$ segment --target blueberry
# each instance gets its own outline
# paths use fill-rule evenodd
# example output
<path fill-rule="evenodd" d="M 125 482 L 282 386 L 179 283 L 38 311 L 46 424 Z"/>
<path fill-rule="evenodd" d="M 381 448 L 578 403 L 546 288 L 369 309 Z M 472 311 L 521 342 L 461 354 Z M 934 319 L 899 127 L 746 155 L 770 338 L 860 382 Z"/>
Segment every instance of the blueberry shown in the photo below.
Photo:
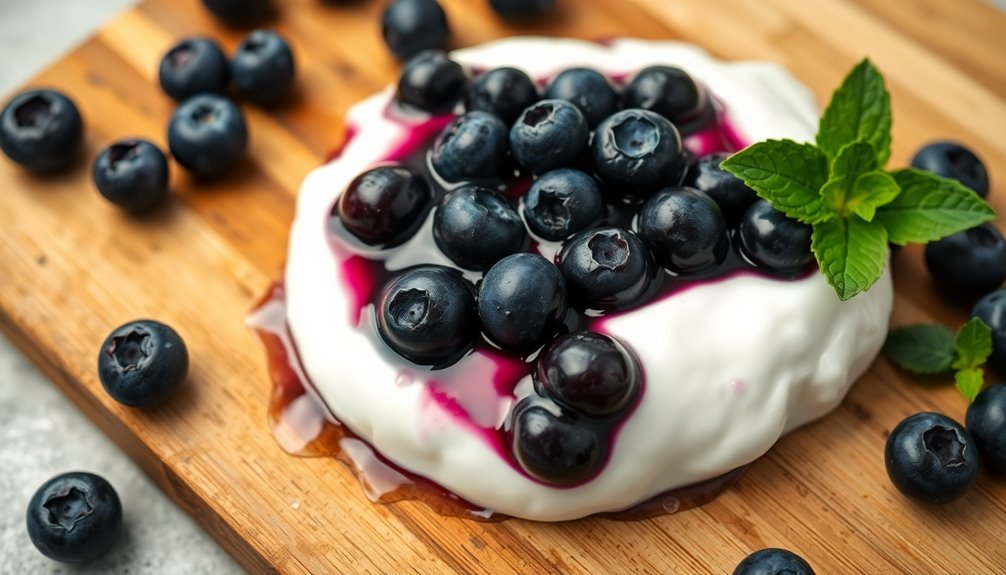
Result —
<path fill-rule="evenodd" d="M 227 57 L 217 43 L 210 39 L 201 37 L 196 37 L 183 40 L 170 49 L 162 58 L 159 66 L 158 77 L 162 90 L 171 98 L 180 101 L 200 93 L 226 94 L 230 72 Z"/>
<path fill-rule="evenodd" d="M 36 548 L 44 555 L 56 561 L 78 563 L 90 561 L 105 553 L 115 542 L 121 530 L 123 514 L 120 501 L 114 488 L 102 477 L 87 472 L 70 472 L 53 477 L 40 486 L 29 502 L 26 518 L 28 535 Z"/>
<path fill-rule="evenodd" d="M 274 32 L 267 30 L 256 30 L 244 37 L 238 46 L 231 64 L 231 72 L 236 90 L 244 98 L 262 106 L 276 104 L 291 92 L 295 79 L 295 60 L 291 49 L 286 40 Z"/>
<path fill-rule="evenodd" d="M 436 0 L 394 0 L 385 8 L 382 18 L 382 34 L 385 42 L 392 53 L 400 60 L 407 60 L 425 50 L 435 49 L 442 50 L 446 48 L 449 35 L 448 21 L 444 10 Z"/>
<path fill-rule="evenodd" d="M 595 171 L 604 181 L 617 186 L 624 186 L 626 192 L 649 191 L 680 183 L 687 165 L 680 137 L 675 127 L 664 117 L 653 112 L 639 109 L 627 109 L 610 116 L 598 125 L 591 146 Z"/>
<path fill-rule="evenodd" d="M 491 340 L 502 347 L 518 350 L 531 350 L 543 344 L 561 325 L 565 317 L 567 307 L 565 283 L 559 270 L 549 261 L 540 255 L 527 253 L 520 253 L 507 256 L 498 261 L 485 275 L 479 287 L 478 298 L 478 309 L 483 329 Z"/>
<path fill-rule="evenodd" d="M 1001 376 L 1006 376 L 1006 290 L 1002 289 L 989 293 L 978 301 L 972 310 L 971 316 L 979 318 L 992 329 L 993 351 L 988 360 L 988 365 Z"/>
<path fill-rule="evenodd" d="M 461 115 L 443 130 L 436 140 L 431 153 L 431 164 L 437 174 L 445 181 L 455 183 L 464 181 L 489 180 L 500 177 L 507 163 L 508 139 L 508 128 L 497 116 L 486 112 L 474 111 Z"/>
<path fill-rule="evenodd" d="M 201 94 L 188 99 L 181 103 L 170 118 L 168 130 L 168 143 L 171 153 L 181 166 L 198 177 L 209 178 L 220 176 L 234 167 L 243 158 L 248 142 L 248 133 L 243 115 L 236 104 L 225 97 L 207 94 Z"/>
<path fill-rule="evenodd" d="M 514 157 L 522 167 L 532 173 L 538 174 L 561 167 L 567 166 L 574 162 L 587 147 L 590 134 L 586 121 L 578 108 L 563 100 L 543 100 L 525 109 L 511 128 L 509 136 L 511 151 Z"/>
<path fill-rule="evenodd" d="M 363 172 L 355 178 L 340 197 L 333 211 L 338 216 L 346 230 L 368 245 L 391 247 L 404 243 L 412 236 L 421 224 L 432 197 L 431 188 L 423 176 L 403 166 L 382 166 Z"/>
<path fill-rule="evenodd" d="M 979 297 L 999 287 L 1006 278 L 1006 241 L 996 227 L 990 223 L 985 223 L 974 228 L 953 234 L 925 246 L 925 263 L 935 284 L 941 291 L 949 296 L 964 299 Z"/>
<path fill-rule="evenodd" d="M 747 556 L 733 571 L 733 575 L 815 575 L 810 565 L 801 557 L 785 549 L 773 548 L 766 548 L 755 552 Z"/>
<path fill-rule="evenodd" d="M 465 110 L 470 111 L 482 111 L 494 114 L 509 126 L 515 122 L 524 109 L 539 100 L 538 88 L 526 73 L 515 68 L 504 67 L 490 70 L 477 77 L 468 88 L 465 99 Z"/>
<path fill-rule="evenodd" d="M 734 175 L 722 169 L 719 165 L 729 156 L 726 154 L 714 154 L 701 158 L 688 169 L 683 185 L 697 189 L 707 194 L 719 205 L 728 225 L 732 227 L 737 225 L 746 211 L 758 198 L 755 191 Z"/>
<path fill-rule="evenodd" d="M 230 25 L 243 26 L 259 22 L 272 15 L 272 10 L 271 0 L 203 0 L 204 5 L 217 18 Z"/>
<path fill-rule="evenodd" d="M 609 80 L 597 71 L 587 68 L 569 68 L 557 75 L 547 86 L 544 97 L 548 99 L 559 99 L 569 101 L 581 111 L 590 128 L 597 126 L 601 121 L 615 113 L 618 109 L 619 103 L 619 96 Z"/>
<path fill-rule="evenodd" d="M 640 238 L 630 231 L 617 228 L 601 228 L 582 232 L 567 241 L 558 255 L 558 264 L 566 281 L 571 298 L 584 306 L 605 308 L 622 307 L 639 299 L 649 288 L 654 278 L 653 266 L 650 255 Z"/>
<path fill-rule="evenodd" d="M 159 203 L 166 197 L 168 190 L 169 171 L 167 159 L 162 151 L 151 142 L 140 139 L 130 139 L 116 142 L 100 153 L 93 164 L 92 173 L 93 179 L 98 190 L 107 200 L 129 211 L 140 211 L 148 209 Z"/>
<path fill-rule="evenodd" d="M 536 179 L 524 198 L 523 214 L 529 228 L 538 236 L 546 240 L 559 241 L 596 223 L 603 216 L 605 209 L 603 197 L 596 181 L 586 173 L 573 169 L 561 168 L 544 173 Z"/>
<path fill-rule="evenodd" d="M 595 332 L 581 331 L 565 335 L 555 340 L 539 359 L 535 376 L 535 385 L 540 393 L 566 406 L 589 416 L 600 417 L 609 416 L 623 411 L 637 398 L 641 385 L 641 371 L 636 359 L 621 342 L 610 336 Z"/>
<path fill-rule="evenodd" d="M 984 465 L 995 473 L 1006 475 L 1006 384 L 999 384 L 987 388 L 977 395 L 973 403 L 968 407 L 965 420 L 967 428 L 972 437 Z"/>
<path fill-rule="evenodd" d="M 74 102 L 61 92 L 49 89 L 32 89 L 16 95 L 7 103 L 0 114 L 0 149 L 14 162 L 35 173 L 53 172 L 67 167 L 76 156 L 83 139 L 83 120 Z"/>
<path fill-rule="evenodd" d="M 788 217 L 776 210 L 765 200 L 757 200 L 745 213 L 740 224 L 739 233 L 743 253 L 756 265 L 770 272 L 789 277 L 798 275 L 804 272 L 814 259 L 811 250 L 812 227 Z"/>
<path fill-rule="evenodd" d="M 447 257 L 462 268 L 485 271 L 505 256 L 522 251 L 528 246 L 528 236 L 518 214 L 499 193 L 472 184 L 450 192 L 443 198 L 434 214 L 433 234 L 436 244 Z"/>
<path fill-rule="evenodd" d="M 449 59 L 444 52 L 430 50 L 420 53 L 405 63 L 399 80 L 396 97 L 400 103 L 417 108 L 432 114 L 438 114 L 450 111 L 463 94 L 467 84 L 467 77 L 462 67 L 457 63 Z"/>
<path fill-rule="evenodd" d="M 98 374 L 105 391 L 118 402 L 133 407 L 148 407 L 162 403 L 175 394 L 184 382 L 189 366 L 188 352 L 184 341 L 171 327 L 153 320 L 138 320 L 124 324 L 112 332 L 103 343 L 98 356 Z"/>
<path fill-rule="evenodd" d="M 660 265 L 677 274 L 684 275 L 706 271 L 719 265 L 725 259 L 729 245 L 726 225 L 719 206 L 706 194 L 690 188 L 672 187 L 659 192 L 648 199 L 640 210 L 636 224 L 638 233 Z"/>
<path fill-rule="evenodd" d="M 938 504 L 947 503 L 961 497 L 976 477 L 978 466 L 978 453 L 970 434 L 960 424 L 941 414 L 926 412 L 913 415 L 900 422 L 891 432 L 885 445 L 885 457 L 887 472 L 894 486 L 905 495 L 920 500 Z"/>
<path fill-rule="evenodd" d="M 558 485 L 567 485 L 579 483 L 595 475 L 603 463 L 601 442 L 594 430 L 567 416 L 556 416 L 544 407 L 524 400 L 514 408 L 512 416 L 511 440 L 514 456 L 520 466 L 531 476 L 547 483 Z"/>
<path fill-rule="evenodd" d="M 452 363 L 471 346 L 478 327 L 478 320 L 472 286 L 455 270 L 443 266 L 426 265 L 413 268 L 399 275 L 385 286 L 377 303 L 378 313 L 378 331 L 386 343 L 397 353 L 415 363 L 424 365 L 445 366 Z"/>
<path fill-rule="evenodd" d="M 707 98 L 705 92 L 687 73 L 679 68 L 666 66 L 652 66 L 644 69 L 634 76 L 623 92 L 622 101 L 624 107 L 650 110 L 663 116 L 676 125 L 682 124 L 695 119 L 705 109 Z"/>
<path fill-rule="evenodd" d="M 524 20 L 536 17 L 546 13 L 551 10 L 554 4 L 555 0 L 489 0 L 490 7 L 500 16 L 509 20 Z"/>
<path fill-rule="evenodd" d="M 983 163 L 972 151 L 960 144 L 948 141 L 938 141 L 926 145 L 917 152 L 910 163 L 912 167 L 929 171 L 938 175 L 956 180 L 965 186 L 975 191 L 980 197 L 987 198 L 990 186 L 988 173 Z"/>

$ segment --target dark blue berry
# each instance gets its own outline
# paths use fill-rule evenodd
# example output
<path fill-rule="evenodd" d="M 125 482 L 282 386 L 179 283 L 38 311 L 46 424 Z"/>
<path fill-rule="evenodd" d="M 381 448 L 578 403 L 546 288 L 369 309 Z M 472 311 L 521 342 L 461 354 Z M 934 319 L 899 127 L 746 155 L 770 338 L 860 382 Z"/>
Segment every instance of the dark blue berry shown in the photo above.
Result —
<path fill-rule="evenodd" d="M 272 15 L 273 9 L 270 0 L 203 0 L 204 6 L 219 19 L 227 24 L 237 26 L 245 26 L 259 22 Z"/>
<path fill-rule="evenodd" d="M 28 535 L 36 548 L 44 555 L 56 561 L 78 563 L 90 561 L 105 553 L 115 542 L 121 530 L 123 514 L 119 498 L 113 487 L 103 478 L 87 472 L 70 472 L 53 477 L 40 486 L 29 502 L 26 519 Z"/>
<path fill-rule="evenodd" d="M 980 393 L 968 408 L 965 421 L 966 427 L 971 435 L 979 453 L 982 463 L 989 469 L 998 474 L 1006 475 L 1006 384 L 999 384 L 987 388 Z"/>
<path fill-rule="evenodd" d="M 561 168 L 543 174 L 535 180 L 524 198 L 523 214 L 530 230 L 543 239 L 551 241 L 559 241 L 596 223 L 604 215 L 605 204 L 596 180 L 587 174 L 575 169 Z"/>
<path fill-rule="evenodd" d="M 544 97 L 548 99 L 559 99 L 569 101 L 581 111 L 590 128 L 594 127 L 618 110 L 619 102 L 619 97 L 611 83 L 606 77 L 594 70 L 587 68 L 569 68 L 557 75 L 547 86 Z"/>
<path fill-rule="evenodd" d="M 158 78 L 162 89 L 171 98 L 180 101 L 200 93 L 226 94 L 230 73 L 227 57 L 217 43 L 210 39 L 201 37 L 196 37 L 183 40 L 170 49 L 163 57 L 159 65 Z"/>
<path fill-rule="evenodd" d="M 162 151 L 151 142 L 140 139 L 131 139 L 114 143 L 99 154 L 93 165 L 92 172 L 93 179 L 98 190 L 107 200 L 129 211 L 140 211 L 148 209 L 159 203 L 166 197 L 168 190 L 169 171 L 167 159 Z"/>
<path fill-rule="evenodd" d="M 811 246 L 812 227 L 790 218 L 775 209 L 765 200 L 758 200 L 747 211 L 741 221 L 739 231 L 742 251 L 753 263 L 766 271 L 775 273 L 782 276 L 795 276 L 804 272 L 813 261 Z"/>
<path fill-rule="evenodd" d="M 701 191 L 709 196 L 719 205 L 728 225 L 732 227 L 737 225 L 746 211 L 758 198 L 754 190 L 750 188 L 741 180 L 720 167 L 721 162 L 727 158 L 727 154 L 714 154 L 701 158 L 688 169 L 683 184 Z"/>
<path fill-rule="evenodd" d="M 539 393 L 583 414 L 596 417 L 605 417 L 621 412 L 628 408 L 638 395 L 641 385 L 641 371 L 636 359 L 625 346 L 611 336 L 594 332 L 580 331 L 557 338 L 538 360 L 535 383 Z"/>
<path fill-rule="evenodd" d="M 83 120 L 74 102 L 60 92 L 49 89 L 32 89 L 16 95 L 7 103 L 0 114 L 0 148 L 11 160 L 32 172 L 47 173 L 59 170 L 69 165 L 76 157 L 83 139 Z"/>
<path fill-rule="evenodd" d="M 431 188 L 423 176 L 403 166 L 381 166 L 362 173 L 352 181 L 341 196 L 334 210 L 347 231 L 368 245 L 391 247 L 401 244 L 411 237 L 421 224 L 432 197 Z"/>
<path fill-rule="evenodd" d="M 98 376 L 105 390 L 116 401 L 132 407 L 148 407 L 162 403 L 174 395 L 182 385 L 188 372 L 189 360 L 187 348 L 181 337 L 171 327 L 153 320 L 137 320 L 123 325 L 112 332 L 103 343 L 98 358 Z"/>
<path fill-rule="evenodd" d="M 810 565 L 801 557 L 785 549 L 773 548 L 766 548 L 755 552 L 747 556 L 733 571 L 733 575 L 816 575 Z"/>
<path fill-rule="evenodd" d="M 523 110 L 539 100 L 538 88 L 526 73 L 515 68 L 504 67 L 490 70 L 477 77 L 469 87 L 465 99 L 465 110 L 470 111 L 482 111 L 494 114 L 509 126 L 515 122 Z"/>
<path fill-rule="evenodd" d="M 567 241 L 558 256 L 558 264 L 566 281 L 571 298 L 584 306 L 604 308 L 624 307 L 640 298 L 650 286 L 654 278 L 654 267 L 649 253 L 640 238 L 630 231 L 617 228 L 601 228 L 582 232 Z"/>
<path fill-rule="evenodd" d="M 532 173 L 537 174 L 572 164 L 587 147 L 590 132 L 582 113 L 575 106 L 563 100 L 543 100 L 525 109 L 511 128 L 509 136 L 511 151 L 514 157 L 523 168 Z"/>
<path fill-rule="evenodd" d="M 472 285 L 455 270 L 443 266 L 427 265 L 409 269 L 385 285 L 378 302 L 378 330 L 383 339 L 396 353 L 417 364 L 443 366 L 451 364 L 470 348 L 478 327 L 478 319 Z"/>
<path fill-rule="evenodd" d="M 449 35 L 448 21 L 444 10 L 436 0 L 394 0 L 385 8 L 382 18 L 382 34 L 385 42 L 392 53 L 400 60 L 407 60 L 425 50 L 435 49 L 442 50 L 446 48 Z"/>
<path fill-rule="evenodd" d="M 434 143 L 430 159 L 435 172 L 445 181 L 453 183 L 467 181 L 490 180 L 500 177 L 507 163 L 508 139 L 508 128 L 497 116 L 486 112 L 474 111 L 461 115 L 443 130 Z"/>
<path fill-rule="evenodd" d="M 240 96 L 259 105 L 271 105 L 280 101 L 290 93 L 295 81 L 295 61 L 293 53 L 287 41 L 273 31 L 265 30 L 256 30 L 247 35 L 238 46 L 231 64 L 231 72 L 235 87 Z"/>
<path fill-rule="evenodd" d="M 396 97 L 399 102 L 433 114 L 445 113 L 451 110 L 464 93 L 467 83 L 467 77 L 463 68 L 440 51 L 429 50 L 420 53 L 405 63 L 399 80 Z"/>
<path fill-rule="evenodd" d="M 626 193 L 651 191 L 671 185 L 679 184 L 687 167 L 681 139 L 675 127 L 664 117 L 653 112 L 637 109 L 628 109 L 611 115 L 598 125 L 591 145 L 594 169 L 603 181 L 622 188 Z"/>
<path fill-rule="evenodd" d="M 696 119 L 705 108 L 707 99 L 705 92 L 687 73 L 679 68 L 664 66 L 651 66 L 640 71 L 624 89 L 622 100 L 624 108 L 637 108 L 653 111 L 665 117 L 677 126 Z"/>
<path fill-rule="evenodd" d="M 555 0 L 489 0 L 490 7 L 500 16 L 509 20 L 524 20 L 536 17 L 546 13 L 551 10 L 554 4 Z"/>
<path fill-rule="evenodd" d="M 502 258 L 487 272 L 479 286 L 478 299 L 478 308 L 483 330 L 493 342 L 502 347 L 518 350 L 531 350 L 538 347 L 551 337 L 562 324 L 565 317 L 567 306 L 565 282 L 556 266 L 539 254 L 519 253 Z"/>
<path fill-rule="evenodd" d="M 636 224 L 637 232 L 649 248 L 658 264 L 677 274 L 684 275 L 706 271 L 716 267 L 725 259 L 729 245 L 726 225 L 719 206 L 707 195 L 694 189 L 674 187 L 665 189 L 650 197 L 640 210 Z"/>
<path fill-rule="evenodd" d="M 244 157 L 248 142 L 247 128 L 241 111 L 233 101 L 221 96 L 202 94 L 188 99 L 181 103 L 170 118 L 168 130 L 168 144 L 172 155 L 184 168 L 198 177 L 207 178 L 217 177 L 229 171 Z"/>
<path fill-rule="evenodd" d="M 978 468 L 978 453 L 970 434 L 958 423 L 941 414 L 926 412 L 913 415 L 900 422 L 891 432 L 886 442 L 885 457 L 887 472 L 894 486 L 905 495 L 920 500 L 937 504 L 947 503 L 961 497 L 976 477 Z"/>
<path fill-rule="evenodd" d="M 1006 376 L 1006 290 L 1001 289 L 989 293 L 978 301 L 971 312 L 971 316 L 980 318 L 992 330 L 993 346 L 993 351 L 988 360 L 988 365 L 1001 376 Z"/>
<path fill-rule="evenodd" d="M 505 256 L 522 251 L 528 246 L 527 232 L 518 214 L 499 193 L 481 187 L 469 185 L 447 193 L 434 213 L 433 235 L 437 245 L 443 253 L 457 265 L 466 269 L 486 271 Z"/>
<path fill-rule="evenodd" d="M 948 141 L 939 141 L 928 144 L 916 152 L 911 162 L 912 167 L 932 172 L 938 175 L 956 180 L 965 186 L 975 191 L 980 197 L 984 198 L 988 196 L 990 186 L 988 173 L 984 165 L 974 152 L 960 144 Z"/>
<path fill-rule="evenodd" d="M 603 463 L 602 445 L 595 431 L 568 416 L 556 416 L 544 407 L 524 400 L 513 409 L 511 434 L 514 456 L 520 466 L 531 476 L 547 483 L 558 485 L 567 485 L 581 482 L 595 475 Z"/>
<path fill-rule="evenodd" d="M 996 227 L 991 223 L 985 223 L 974 228 L 953 234 L 925 246 L 925 263 L 935 284 L 947 296 L 964 299 L 980 297 L 999 287 L 1006 278 L 1006 241 Z"/>

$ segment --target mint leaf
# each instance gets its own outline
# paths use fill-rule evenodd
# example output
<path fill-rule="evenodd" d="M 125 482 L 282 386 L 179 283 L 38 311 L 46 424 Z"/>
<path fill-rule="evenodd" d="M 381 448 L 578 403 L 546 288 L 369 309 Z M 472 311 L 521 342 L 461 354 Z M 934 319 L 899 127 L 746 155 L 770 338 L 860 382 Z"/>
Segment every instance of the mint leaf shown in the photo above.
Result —
<path fill-rule="evenodd" d="M 843 147 L 832 164 L 830 180 L 823 186 L 821 193 L 824 204 L 844 218 L 856 214 L 869 222 L 873 219 L 876 208 L 893 200 L 898 194 L 900 190 L 894 179 L 886 173 L 879 171 L 876 156 L 872 146 L 865 142 L 854 142 Z"/>
<path fill-rule="evenodd" d="M 828 178 L 827 158 L 813 145 L 801 144 L 788 140 L 768 140 L 754 144 L 722 161 L 721 167 L 742 180 L 775 208 L 790 217 L 809 224 L 827 220 L 834 215 L 821 203 L 820 190 Z"/>
<path fill-rule="evenodd" d="M 927 243 L 957 232 L 968 229 L 995 218 L 995 213 L 991 206 L 970 189 L 955 181 L 915 169 L 903 169 L 890 173 L 902 191 L 893 201 L 877 209 L 875 219 L 887 229 L 889 239 L 892 243 L 903 245 L 910 242 Z"/>
<path fill-rule="evenodd" d="M 843 302 L 868 289 L 881 277 L 887 257 L 887 233 L 883 226 L 875 222 L 869 222 L 855 218 L 837 218 L 813 225 L 812 249 L 821 270 Z"/>
<path fill-rule="evenodd" d="M 968 368 L 956 372 L 954 377 L 957 390 L 970 402 L 972 403 L 981 390 L 984 384 L 984 371 L 980 368 Z"/>
<path fill-rule="evenodd" d="M 959 329 L 955 337 L 954 346 L 957 356 L 952 367 L 960 370 L 977 367 L 985 363 L 992 352 L 992 331 L 980 318 L 973 317 Z"/>
<path fill-rule="evenodd" d="M 883 168 L 890 156 L 891 133 L 891 112 L 890 97 L 884 84 L 884 79 L 869 60 L 864 59 L 847 75 L 839 89 L 834 93 L 821 119 L 816 139 L 817 145 L 829 159 L 835 160 L 844 146 L 853 142 L 866 142 L 873 146 L 879 166 Z"/>
<path fill-rule="evenodd" d="M 847 204 L 858 215 L 867 221 L 872 221 L 878 208 L 891 202 L 899 195 L 900 189 L 894 178 L 886 172 L 878 170 L 859 175 L 854 184 L 852 196 Z"/>
<path fill-rule="evenodd" d="M 922 374 L 934 374 L 949 372 L 954 361 L 955 341 L 953 332 L 946 326 L 919 324 L 892 329 L 889 333 L 882 350 L 891 361 L 906 371 Z"/>

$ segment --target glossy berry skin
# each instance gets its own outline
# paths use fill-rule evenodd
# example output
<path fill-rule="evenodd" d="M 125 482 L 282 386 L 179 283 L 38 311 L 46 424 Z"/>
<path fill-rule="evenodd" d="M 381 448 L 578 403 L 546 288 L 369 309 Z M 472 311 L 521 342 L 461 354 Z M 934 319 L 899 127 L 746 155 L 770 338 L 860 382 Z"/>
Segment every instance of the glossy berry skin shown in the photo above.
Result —
<path fill-rule="evenodd" d="M 467 85 L 467 77 L 461 66 L 448 58 L 444 52 L 431 50 L 420 53 L 405 63 L 399 81 L 396 96 L 397 100 L 401 103 L 432 114 L 440 114 L 450 111 L 462 96 Z"/>
<path fill-rule="evenodd" d="M 431 163 L 437 174 L 444 180 L 451 183 L 495 179 L 501 176 L 507 163 L 508 141 L 508 128 L 498 117 L 487 112 L 474 111 L 461 115 L 443 130 L 435 141 L 430 158 Z"/>
<path fill-rule="evenodd" d="M 167 95 L 175 100 L 180 101 L 200 93 L 226 94 L 230 73 L 227 57 L 216 42 L 208 38 L 195 37 L 183 40 L 174 46 L 163 56 L 158 69 L 158 77 L 161 88 Z"/>
<path fill-rule="evenodd" d="M 240 96 L 256 104 L 265 106 L 278 103 L 290 93 L 295 83 L 296 69 L 294 55 L 287 41 L 275 32 L 267 30 L 256 30 L 247 35 L 239 44 L 231 62 L 231 73 L 236 90 Z"/>
<path fill-rule="evenodd" d="M 594 229 L 579 233 L 565 243 L 558 256 L 558 265 L 565 279 L 572 300 L 591 308 L 618 308 L 627 306 L 645 293 L 654 279 L 654 265 L 647 249 L 640 238 L 630 231 L 611 227 Z"/>
<path fill-rule="evenodd" d="M 511 128 L 509 136 L 511 152 L 520 165 L 530 173 L 539 174 L 572 164 L 587 147 L 590 134 L 587 123 L 579 109 L 564 100 L 543 100 L 525 109 Z"/>
<path fill-rule="evenodd" d="M 469 185 L 450 192 L 443 198 L 434 214 L 433 233 L 435 242 L 442 252 L 457 265 L 465 269 L 486 271 L 505 256 L 522 251 L 528 246 L 528 236 L 519 215 L 500 194 L 485 188 Z"/>
<path fill-rule="evenodd" d="M 514 408 L 512 417 L 511 440 L 515 458 L 520 466 L 532 477 L 553 485 L 570 485 L 585 481 L 597 473 L 603 463 L 603 448 L 596 432 L 591 428 L 567 416 L 556 416 L 545 408 L 525 400 Z"/>
<path fill-rule="evenodd" d="M 443 9 L 436 0 L 392 0 L 385 9 L 382 18 L 382 34 L 385 42 L 391 52 L 400 60 L 404 61 L 426 50 L 442 50 L 446 48 L 450 32 L 447 18 Z"/>
<path fill-rule="evenodd" d="M 785 549 L 773 548 L 766 548 L 755 552 L 747 556 L 733 571 L 733 575 L 816 575 L 810 565 L 801 557 Z"/>
<path fill-rule="evenodd" d="M 988 294 L 980 299 L 972 309 L 971 316 L 980 318 L 992 330 L 993 351 L 987 362 L 992 369 L 1001 376 L 1006 376 L 1006 290 L 1000 289 Z"/>
<path fill-rule="evenodd" d="M 168 143 L 172 156 L 188 171 L 199 178 L 215 178 L 231 170 L 244 156 L 248 143 L 247 127 L 241 111 L 233 101 L 221 96 L 200 94 L 182 102 L 170 118 L 168 129 Z"/>
<path fill-rule="evenodd" d="M 26 518 L 28 535 L 35 547 L 45 556 L 57 561 L 72 563 L 81 563 L 95 559 L 105 553 L 115 542 L 122 528 L 123 514 L 121 503 L 114 488 L 102 477 L 87 472 L 71 472 L 55 476 L 40 486 L 29 502 Z"/>
<path fill-rule="evenodd" d="M 706 105 L 707 99 L 705 92 L 687 73 L 679 68 L 664 66 L 652 66 L 639 71 L 625 88 L 622 97 L 623 108 L 639 108 L 655 112 L 665 117 L 677 126 L 695 119 L 703 110 Z"/>
<path fill-rule="evenodd" d="M 5 106 L 0 114 L 0 150 L 14 162 L 34 173 L 50 173 L 66 168 L 76 157 L 83 139 L 83 120 L 74 102 L 61 92 L 49 89 L 33 89 L 16 94 Z"/>
<path fill-rule="evenodd" d="M 774 209 L 766 200 L 758 200 L 747 211 L 740 222 L 739 233 L 742 250 L 752 263 L 768 272 L 791 277 L 803 273 L 814 259 L 811 250 L 811 243 L 812 227 L 790 218 Z"/>
<path fill-rule="evenodd" d="M 544 173 L 536 179 L 524 197 L 522 213 L 531 231 L 540 238 L 551 241 L 559 241 L 596 223 L 603 216 L 605 209 L 604 199 L 596 181 L 590 175 L 578 170 L 567 168 L 561 168 Z"/>
<path fill-rule="evenodd" d="M 509 67 L 491 69 L 477 77 L 470 85 L 465 97 L 465 111 L 482 111 L 494 114 L 508 126 L 512 125 L 524 110 L 539 100 L 538 88 L 524 71 Z"/>
<path fill-rule="evenodd" d="M 486 274 L 479 285 L 478 306 L 483 332 L 487 334 L 490 340 L 503 348 L 530 351 L 540 346 L 550 338 L 562 324 L 566 314 L 567 304 L 565 283 L 561 274 L 555 265 L 540 255 L 527 253 L 520 253 L 507 256 L 498 261 Z"/>
<path fill-rule="evenodd" d="M 505 19 L 514 21 L 527 20 L 543 15 L 552 9 L 554 4 L 555 0 L 489 0 L 490 7 L 500 16 Z"/>
<path fill-rule="evenodd" d="M 396 353 L 417 364 L 439 366 L 451 364 L 471 346 L 478 324 L 473 287 L 455 270 L 443 266 L 425 265 L 412 268 L 398 276 L 386 285 L 378 299 L 378 331 L 383 339 Z"/>
<path fill-rule="evenodd" d="M 944 294 L 963 299 L 979 297 L 999 287 L 1006 278 L 1006 241 L 996 227 L 991 223 L 984 223 L 974 228 L 953 234 L 925 246 L 925 262 L 933 281 Z"/>
<path fill-rule="evenodd" d="M 225 23 L 234 26 L 244 26 L 259 22 L 272 15 L 272 6 L 270 0 L 203 0 L 205 7 L 216 17 Z"/>
<path fill-rule="evenodd" d="M 580 331 L 562 336 L 554 341 L 538 360 L 534 383 L 538 392 L 565 406 L 592 417 L 606 417 L 623 412 L 637 399 L 641 386 L 641 372 L 637 360 L 625 346 L 611 336 L 594 332 Z"/>
<path fill-rule="evenodd" d="M 681 181 L 687 166 L 681 139 L 675 127 L 664 117 L 653 112 L 639 109 L 627 109 L 611 115 L 597 126 L 591 146 L 594 170 L 602 180 L 627 192 L 650 192 L 669 185 L 676 185 Z"/>
<path fill-rule="evenodd" d="M 137 320 L 123 325 L 112 332 L 103 343 L 98 356 L 98 376 L 105 390 L 116 401 L 131 407 L 150 407 L 164 402 L 170 398 L 180 389 L 188 373 L 189 359 L 186 345 L 177 332 L 167 325 L 151 320 Z"/>
<path fill-rule="evenodd" d="M 149 209 L 164 200 L 168 193 L 169 170 L 167 159 L 162 151 L 151 142 L 140 139 L 129 139 L 114 143 L 99 154 L 92 167 L 92 176 L 97 189 L 104 198 L 128 211 L 138 212 Z"/>
<path fill-rule="evenodd" d="M 581 111 L 590 128 L 597 126 L 600 122 L 617 111 L 619 106 L 619 96 L 609 80 L 597 71 L 587 68 L 569 68 L 557 75 L 548 85 L 544 95 L 545 99 L 559 99 L 569 101 Z"/>
<path fill-rule="evenodd" d="M 901 422 L 891 431 L 886 443 L 885 460 L 888 474 L 895 487 L 908 497 L 936 504 L 948 503 L 962 496 L 976 477 L 978 469 L 978 452 L 971 436 L 964 427 L 944 415 L 928 412 L 914 414 Z"/>
<path fill-rule="evenodd" d="M 984 198 L 988 196 L 990 185 L 988 173 L 982 161 L 969 149 L 958 143 L 949 141 L 938 141 L 928 144 L 917 151 L 911 162 L 911 166 L 915 168 L 928 171 L 944 177 L 956 180 L 967 187 L 975 191 L 980 197 Z"/>
<path fill-rule="evenodd" d="M 720 167 L 721 162 L 727 158 L 727 154 L 713 154 L 701 158 L 689 167 L 684 180 L 683 185 L 702 191 L 712 198 L 720 207 L 728 226 L 735 227 L 747 210 L 758 198 L 754 190 L 750 188 L 741 180 Z"/>
<path fill-rule="evenodd" d="M 714 268 L 725 260 L 729 245 L 726 224 L 718 205 L 706 194 L 690 188 L 675 187 L 663 190 L 648 198 L 639 213 L 636 223 L 637 233 L 648 247 L 659 265 L 679 275 L 698 273 Z"/>
<path fill-rule="evenodd" d="M 397 246 L 411 238 L 420 225 L 433 197 L 432 191 L 428 183 L 422 175 L 404 166 L 381 166 L 363 172 L 352 181 L 344 192 L 333 210 L 347 231 L 365 244 L 387 248 Z"/>
<path fill-rule="evenodd" d="M 965 421 L 966 427 L 971 435 L 978 450 L 981 461 L 988 469 L 1000 475 L 1006 475 L 1006 384 L 998 384 L 987 388 L 980 393 L 968 408 Z"/>

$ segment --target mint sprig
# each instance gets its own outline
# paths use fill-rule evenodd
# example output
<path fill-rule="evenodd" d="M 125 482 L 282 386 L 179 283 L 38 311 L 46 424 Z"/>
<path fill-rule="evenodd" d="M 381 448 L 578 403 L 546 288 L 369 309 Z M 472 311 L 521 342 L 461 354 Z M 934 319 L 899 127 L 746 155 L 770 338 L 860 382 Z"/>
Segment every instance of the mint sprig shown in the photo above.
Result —
<path fill-rule="evenodd" d="M 955 333 L 941 325 L 918 324 L 892 329 L 884 345 L 883 351 L 891 361 L 906 371 L 921 374 L 944 374 L 954 370 L 955 387 L 969 402 L 973 401 L 984 385 L 984 372 L 982 367 L 992 352 L 992 330 L 979 318 L 972 318 Z"/>
<path fill-rule="evenodd" d="M 834 94 L 820 121 L 815 144 L 803 144 L 787 140 L 770 140 L 756 143 L 726 159 L 720 166 L 742 180 L 783 214 L 813 226 L 812 249 L 822 272 L 841 300 L 847 300 L 870 288 L 881 276 L 886 265 L 888 244 L 927 243 L 996 218 L 993 208 L 972 191 L 955 181 L 914 169 L 884 170 L 891 153 L 891 102 L 881 74 L 865 59 L 852 70 Z"/>

